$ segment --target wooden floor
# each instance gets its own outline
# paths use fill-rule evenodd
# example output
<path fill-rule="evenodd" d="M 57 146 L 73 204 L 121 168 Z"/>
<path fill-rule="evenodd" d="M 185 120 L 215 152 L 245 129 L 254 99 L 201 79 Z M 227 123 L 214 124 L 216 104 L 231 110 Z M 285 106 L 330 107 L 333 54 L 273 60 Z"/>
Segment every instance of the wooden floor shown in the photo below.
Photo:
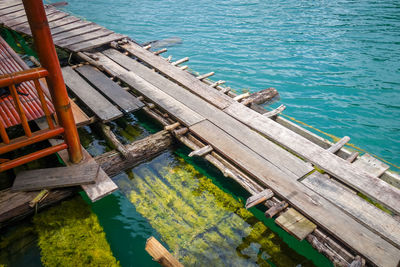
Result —
<path fill-rule="evenodd" d="M 125 35 L 118 34 L 94 23 L 86 21 L 61 11 L 51 6 L 47 6 L 45 8 L 51 31 L 55 45 L 74 52 L 88 50 L 110 43 L 110 42 L 120 40 L 126 37 Z M 0 3 L 0 25 L 24 34 L 31 35 L 31 31 L 25 13 L 24 8 L 22 4 L 22 0 L 2 0 Z"/>
<path fill-rule="evenodd" d="M 135 94 L 143 96 L 147 101 L 153 103 L 183 125 L 189 128 L 190 132 L 199 138 L 263 185 L 285 200 L 295 209 L 371 262 L 380 266 L 396 266 L 400 259 L 400 223 L 390 215 L 372 205 L 347 188 L 360 192 L 383 204 L 397 215 L 400 211 L 400 190 L 377 178 L 388 169 L 384 166 L 369 164 L 370 168 L 361 167 L 368 163 L 365 155 L 352 164 L 270 119 L 254 111 L 202 82 L 193 75 L 174 66 L 164 59 L 130 42 L 125 48 L 136 60 L 114 49 L 110 49 L 93 54 L 103 68 L 131 87 Z M 282 217 L 278 221 L 289 229 L 294 225 L 287 219 L 298 213 L 292 212 Z M 329 173 L 333 179 L 316 172 L 313 165 Z M 78 71 L 87 80 L 86 73 Z M 314 229 L 308 222 L 310 232 Z M 137 60 L 146 61 L 146 66 Z"/>

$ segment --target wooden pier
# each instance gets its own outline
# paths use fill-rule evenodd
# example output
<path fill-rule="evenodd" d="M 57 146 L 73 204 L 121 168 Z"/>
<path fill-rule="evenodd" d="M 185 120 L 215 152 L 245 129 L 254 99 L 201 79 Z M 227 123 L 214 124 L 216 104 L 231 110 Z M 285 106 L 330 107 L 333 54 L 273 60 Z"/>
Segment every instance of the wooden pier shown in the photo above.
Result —
<path fill-rule="evenodd" d="M 221 86 L 224 82 L 211 82 L 203 76 L 197 76 L 178 66 L 188 58 L 173 62 L 161 56 L 161 52 L 153 52 L 122 36 L 113 33 L 97 38 L 92 34 L 77 34 L 81 30 L 99 26 L 92 23 L 84 24 L 68 14 L 64 16 L 53 7 L 48 7 L 48 16 L 54 18 L 52 32 L 58 46 L 73 53 L 76 65 L 63 67 L 63 74 L 68 90 L 96 116 L 93 120 L 103 123 L 113 120 L 127 113 L 141 109 L 167 127 L 163 135 L 168 141 L 173 137 L 193 150 L 192 156 L 203 157 L 220 170 L 226 176 L 235 180 L 250 193 L 249 207 L 262 203 L 266 205 L 266 216 L 276 218 L 276 223 L 299 239 L 306 239 L 316 248 L 325 254 L 338 266 L 362 263 L 364 259 L 369 266 L 398 266 L 400 262 L 400 175 L 389 170 L 389 166 L 366 154 L 360 156 L 342 147 L 351 139 L 346 136 L 335 145 L 278 115 L 285 107 L 268 112 L 250 101 L 249 95 L 238 96 L 225 87 Z M 6 0 L 0 4 L 0 14 L 4 14 L 0 20 L 4 26 L 26 34 L 23 30 L 23 16 L 17 0 Z M 135 148 L 118 144 L 119 149 L 108 157 L 121 162 L 125 159 L 130 164 L 120 164 L 121 168 L 127 168 L 141 160 L 129 159 Z M 116 171 L 104 157 L 99 160 L 108 173 L 115 175 Z M 363 195 L 386 208 L 387 212 L 365 200 Z M 141 148 L 155 143 L 147 142 Z M 65 23 L 57 26 L 56 22 Z M 71 22 L 60 22 L 67 19 Z M 167 140 L 165 147 L 170 146 Z"/>

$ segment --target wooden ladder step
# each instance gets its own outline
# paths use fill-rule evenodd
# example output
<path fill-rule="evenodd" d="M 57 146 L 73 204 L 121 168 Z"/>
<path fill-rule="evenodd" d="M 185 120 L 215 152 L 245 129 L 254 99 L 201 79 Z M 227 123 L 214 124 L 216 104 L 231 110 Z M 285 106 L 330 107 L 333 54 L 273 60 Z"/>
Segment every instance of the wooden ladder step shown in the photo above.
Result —
<path fill-rule="evenodd" d="M 37 190 L 67 187 L 94 183 L 98 174 L 99 166 L 95 161 L 92 161 L 84 164 L 72 165 L 67 167 L 63 167 L 40 169 L 18 172 L 12 187 L 12 191 L 33 191 Z"/>

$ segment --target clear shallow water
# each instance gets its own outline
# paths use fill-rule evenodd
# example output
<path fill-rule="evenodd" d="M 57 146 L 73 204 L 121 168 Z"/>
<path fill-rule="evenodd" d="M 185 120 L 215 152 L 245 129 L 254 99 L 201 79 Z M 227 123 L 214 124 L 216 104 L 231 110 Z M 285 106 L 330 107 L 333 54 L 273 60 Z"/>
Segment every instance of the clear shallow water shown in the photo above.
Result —
<path fill-rule="evenodd" d="M 177 36 L 183 39 L 183 44 L 168 48 L 175 60 L 185 56 L 190 56 L 189 67 L 201 73 L 216 71 L 214 78 L 228 81 L 227 85 L 239 90 L 248 89 L 256 91 L 272 86 L 277 88 L 281 95 L 281 102 L 288 106 L 285 113 L 320 129 L 340 137 L 348 135 L 352 138 L 351 142 L 400 166 L 400 44 L 400 4 L 396 1 L 247 1 L 188 1 L 166 1 L 92 0 L 88 1 L 70 0 L 66 10 L 126 35 L 140 42 Z"/>

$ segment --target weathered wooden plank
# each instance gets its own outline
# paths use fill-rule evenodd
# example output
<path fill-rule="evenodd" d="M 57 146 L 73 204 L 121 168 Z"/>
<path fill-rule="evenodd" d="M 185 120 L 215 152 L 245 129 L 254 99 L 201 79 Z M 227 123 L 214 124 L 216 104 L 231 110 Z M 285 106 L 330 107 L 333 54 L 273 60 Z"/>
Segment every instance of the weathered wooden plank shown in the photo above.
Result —
<path fill-rule="evenodd" d="M 144 79 L 183 104 L 220 127 L 225 131 L 256 152 L 286 172 L 294 173 L 298 178 L 303 176 L 313 170 L 311 164 L 305 162 L 270 141 L 257 133 L 248 129 L 249 128 L 223 112 L 187 90 L 156 73 L 137 61 L 132 59 L 113 49 L 110 49 L 102 52 L 107 56 Z M 106 60 L 101 55 L 96 54 L 99 58 L 99 62 L 105 67 L 112 71 L 117 75 L 125 72 L 125 69 Z"/>
<path fill-rule="evenodd" d="M 159 89 L 137 75 L 132 72 L 126 72 L 120 76 L 124 81 L 153 102 L 155 103 L 163 109 L 166 110 L 180 122 L 185 125 L 189 126 L 204 120 L 204 117 L 198 114 Z"/>
<path fill-rule="evenodd" d="M 3 0 L 0 4 L 0 9 L 4 9 L 12 7 L 19 5 L 22 5 L 22 1 L 11 1 Z"/>
<path fill-rule="evenodd" d="M 357 168 L 345 160 L 329 152 L 297 134 L 289 130 L 270 119 L 266 118 L 260 114 L 238 103 L 236 103 L 225 109 L 226 113 L 241 121 L 255 130 L 263 134 L 272 140 L 297 154 L 301 157 L 309 161 L 349 186 L 361 192 L 371 198 L 383 204 L 390 209 L 400 214 L 400 190 L 388 184 L 375 176 L 373 176 Z"/>
<path fill-rule="evenodd" d="M 367 227 L 372 231 L 379 235 L 392 244 L 400 249 L 400 223 L 391 216 L 361 198 L 357 195 L 350 192 L 337 183 L 321 174 L 316 172 L 305 178 L 302 183 L 349 214 L 356 220 Z"/>
<path fill-rule="evenodd" d="M 316 228 L 316 225 L 307 219 L 293 208 L 289 208 L 289 209 L 279 216 L 275 221 L 276 223 L 286 231 L 295 236 L 297 239 L 302 240 L 309 234 L 313 232 Z"/>
<path fill-rule="evenodd" d="M 1 14 L 0 21 L 4 22 L 8 20 L 9 19 L 13 19 L 26 15 L 25 11 L 23 6 L 21 5 L 22 6 L 18 6 L 12 7 L 14 8 L 0 10 L 0 16 Z"/>
<path fill-rule="evenodd" d="M 92 40 L 71 45 L 66 47 L 68 49 L 72 51 L 78 52 L 79 51 L 86 51 L 109 43 L 113 41 L 121 40 L 122 39 L 127 37 L 124 35 L 114 33 L 107 36 Z"/>
<path fill-rule="evenodd" d="M 65 31 L 59 34 L 54 34 L 52 30 L 53 40 L 54 42 L 58 42 L 65 39 L 70 38 L 72 38 L 82 34 L 84 34 L 96 31 L 100 29 L 102 29 L 104 28 L 100 26 L 89 22 L 82 22 L 83 26 L 79 27 L 79 28 L 67 31 Z"/>
<path fill-rule="evenodd" d="M 33 191 L 37 190 L 67 187 L 80 185 L 94 183 L 98 173 L 99 165 L 93 160 L 84 164 L 74 165 L 67 167 L 52 168 L 23 171 L 17 174 L 12 187 L 12 191 Z"/>
<path fill-rule="evenodd" d="M 13 14 L 8 15 L 10 16 L 4 16 L 10 19 L 4 19 L 4 25 L 13 29 L 17 26 L 24 23 L 28 24 L 26 15 L 23 15 L 19 17 L 13 18 Z M 65 13 L 60 11 L 52 7 L 50 7 L 45 10 L 49 22 L 57 18 L 68 16 L 69 15 Z"/>
<path fill-rule="evenodd" d="M 208 85 L 205 84 L 199 80 L 194 76 L 187 72 L 170 64 L 159 56 L 156 56 L 151 52 L 144 49 L 138 45 L 131 42 L 129 44 L 122 46 L 133 55 L 142 60 L 162 73 L 169 77 L 173 80 L 182 85 L 188 89 L 193 93 L 205 99 L 205 100 L 221 109 L 225 108 L 230 104 L 234 102 L 231 98 L 217 91 Z"/>
<path fill-rule="evenodd" d="M 234 139 L 216 126 L 206 120 L 190 127 L 190 130 L 226 157 L 231 160 L 241 168 L 245 170 L 266 186 L 285 199 L 295 208 L 310 219 L 347 245 L 352 248 L 372 262 L 380 266 L 396 266 L 400 259 L 400 251 L 392 245 L 356 221 L 337 207 L 299 182 L 290 177 L 249 149 L 239 143 Z"/>
<path fill-rule="evenodd" d="M 104 74 L 93 67 L 88 65 L 83 66 L 75 69 L 82 75 L 94 86 L 110 99 L 117 105 L 127 113 L 135 111 L 143 107 L 144 105 L 142 102 L 121 87 L 110 79 Z"/>
<path fill-rule="evenodd" d="M 53 36 L 53 38 L 58 38 L 58 35 L 64 34 L 68 36 L 68 32 L 71 31 L 77 30 L 83 27 L 90 25 L 95 25 L 95 24 L 89 21 L 75 20 L 71 22 L 70 19 L 74 18 L 76 18 L 71 16 L 59 21 L 55 21 L 58 23 L 54 23 L 51 28 L 51 32 Z M 63 21 L 67 22 L 64 24 L 60 22 L 65 22 Z"/>
<path fill-rule="evenodd" d="M 273 196 L 273 192 L 269 189 L 264 189 L 264 190 L 248 198 L 245 205 L 246 209 L 248 209 L 261 203 L 269 199 Z"/>
<path fill-rule="evenodd" d="M 72 110 L 76 126 L 78 127 L 89 124 L 91 121 L 91 119 L 80 109 L 78 105 L 77 105 L 70 99 L 71 108 Z"/>
<path fill-rule="evenodd" d="M 72 37 L 61 40 L 55 42 L 57 46 L 64 47 L 82 42 L 86 42 L 91 40 L 100 38 L 112 34 L 113 32 L 105 28 L 98 28 L 100 29 L 90 32 L 86 33 Z"/>
<path fill-rule="evenodd" d="M 64 67 L 62 70 L 65 82 L 69 89 L 73 91 L 75 95 L 79 98 L 99 117 L 102 122 L 107 122 L 122 116 L 123 114 L 112 104 L 104 97 L 92 87 L 70 67 Z"/>
<path fill-rule="evenodd" d="M 357 159 L 353 164 L 353 166 L 355 166 L 360 169 L 374 176 L 379 177 L 387 170 L 391 167 L 390 166 L 384 163 L 373 157 L 367 153 Z"/>
<path fill-rule="evenodd" d="M 157 240 L 153 237 L 151 237 L 147 239 L 145 249 L 153 258 L 156 261 L 162 266 L 167 267 L 183 267 L 183 265 L 173 257 L 163 245 Z"/>
<path fill-rule="evenodd" d="M 332 152 L 330 153 L 335 153 L 341 149 L 346 143 L 350 141 L 350 137 L 346 136 L 344 137 L 327 149 L 327 151 Z"/>

